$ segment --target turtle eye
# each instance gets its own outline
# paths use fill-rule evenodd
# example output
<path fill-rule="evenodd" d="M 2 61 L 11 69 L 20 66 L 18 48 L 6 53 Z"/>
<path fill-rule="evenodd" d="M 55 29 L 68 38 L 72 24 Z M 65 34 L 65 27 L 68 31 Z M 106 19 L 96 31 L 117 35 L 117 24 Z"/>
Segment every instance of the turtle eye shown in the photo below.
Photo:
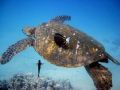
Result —
<path fill-rule="evenodd" d="M 62 35 L 58 33 L 55 33 L 54 38 L 55 43 L 60 47 L 65 48 L 63 49 L 68 49 L 68 44 L 67 46 L 66 38 Z"/>

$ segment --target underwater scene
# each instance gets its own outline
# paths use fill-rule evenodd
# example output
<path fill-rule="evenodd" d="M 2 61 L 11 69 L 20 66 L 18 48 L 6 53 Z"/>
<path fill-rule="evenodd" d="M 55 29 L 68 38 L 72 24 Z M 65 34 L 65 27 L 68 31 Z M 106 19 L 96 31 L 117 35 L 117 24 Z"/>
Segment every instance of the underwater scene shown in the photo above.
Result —
<path fill-rule="evenodd" d="M 120 90 L 120 0 L 0 0 L 0 90 Z"/>

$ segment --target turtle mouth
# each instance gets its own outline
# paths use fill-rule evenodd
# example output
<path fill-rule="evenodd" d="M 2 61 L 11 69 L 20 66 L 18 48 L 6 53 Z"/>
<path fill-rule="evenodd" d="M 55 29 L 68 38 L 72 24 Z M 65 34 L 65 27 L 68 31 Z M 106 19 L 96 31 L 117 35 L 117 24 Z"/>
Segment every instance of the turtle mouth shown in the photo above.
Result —
<path fill-rule="evenodd" d="M 60 47 L 65 48 L 63 49 L 68 49 L 68 45 L 67 44 L 66 39 L 62 34 L 56 33 L 55 32 L 54 39 L 55 43 Z"/>

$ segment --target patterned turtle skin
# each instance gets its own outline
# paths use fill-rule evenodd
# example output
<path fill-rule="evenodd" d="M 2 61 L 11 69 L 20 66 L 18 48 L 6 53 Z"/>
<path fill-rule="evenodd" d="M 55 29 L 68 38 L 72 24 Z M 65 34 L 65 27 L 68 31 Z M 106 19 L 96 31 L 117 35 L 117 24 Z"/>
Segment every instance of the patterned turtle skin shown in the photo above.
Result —
<path fill-rule="evenodd" d="M 103 62 L 108 63 L 108 60 L 110 60 L 115 63 L 115 64 L 120 65 L 120 63 L 114 58 L 105 51 L 105 49 L 102 44 L 97 41 L 83 32 L 71 26 L 64 23 L 65 21 L 70 20 L 71 20 L 71 16 L 67 16 L 63 15 L 65 16 L 58 16 L 46 23 L 42 23 L 42 24 L 36 27 L 32 28 L 27 28 L 22 31 L 28 36 L 28 37 L 19 41 L 16 43 L 10 46 L 2 55 L 0 59 L 0 63 L 3 64 L 5 64 L 11 60 L 13 56 L 14 56 L 21 51 L 23 51 L 27 46 L 31 46 L 42 56 L 48 61 L 58 66 L 67 67 L 76 67 L 85 66 L 85 68 L 93 80 L 97 90 L 109 90 L 112 86 L 112 75 L 110 71 L 99 63 L 99 62 Z"/>

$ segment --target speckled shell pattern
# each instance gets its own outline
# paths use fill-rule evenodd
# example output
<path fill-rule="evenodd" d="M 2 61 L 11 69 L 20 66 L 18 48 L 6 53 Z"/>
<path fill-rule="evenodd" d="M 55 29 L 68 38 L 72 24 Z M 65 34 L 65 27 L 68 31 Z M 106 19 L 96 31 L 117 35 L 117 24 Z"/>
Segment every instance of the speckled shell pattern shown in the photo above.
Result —
<path fill-rule="evenodd" d="M 104 48 L 101 44 L 91 37 L 84 33 L 79 30 L 76 29 L 69 25 L 63 24 L 64 23 L 51 22 L 47 22 L 49 23 L 44 23 L 37 27 L 35 31 L 35 42 L 34 47 L 36 51 L 48 61 L 58 66 L 67 67 L 76 67 L 88 65 L 94 62 L 98 61 L 102 59 L 104 59 Z M 62 35 L 67 38 L 69 37 L 70 38 L 69 43 L 69 48 L 67 49 L 60 47 L 55 43 L 54 39 L 55 33 L 58 33 Z"/>

